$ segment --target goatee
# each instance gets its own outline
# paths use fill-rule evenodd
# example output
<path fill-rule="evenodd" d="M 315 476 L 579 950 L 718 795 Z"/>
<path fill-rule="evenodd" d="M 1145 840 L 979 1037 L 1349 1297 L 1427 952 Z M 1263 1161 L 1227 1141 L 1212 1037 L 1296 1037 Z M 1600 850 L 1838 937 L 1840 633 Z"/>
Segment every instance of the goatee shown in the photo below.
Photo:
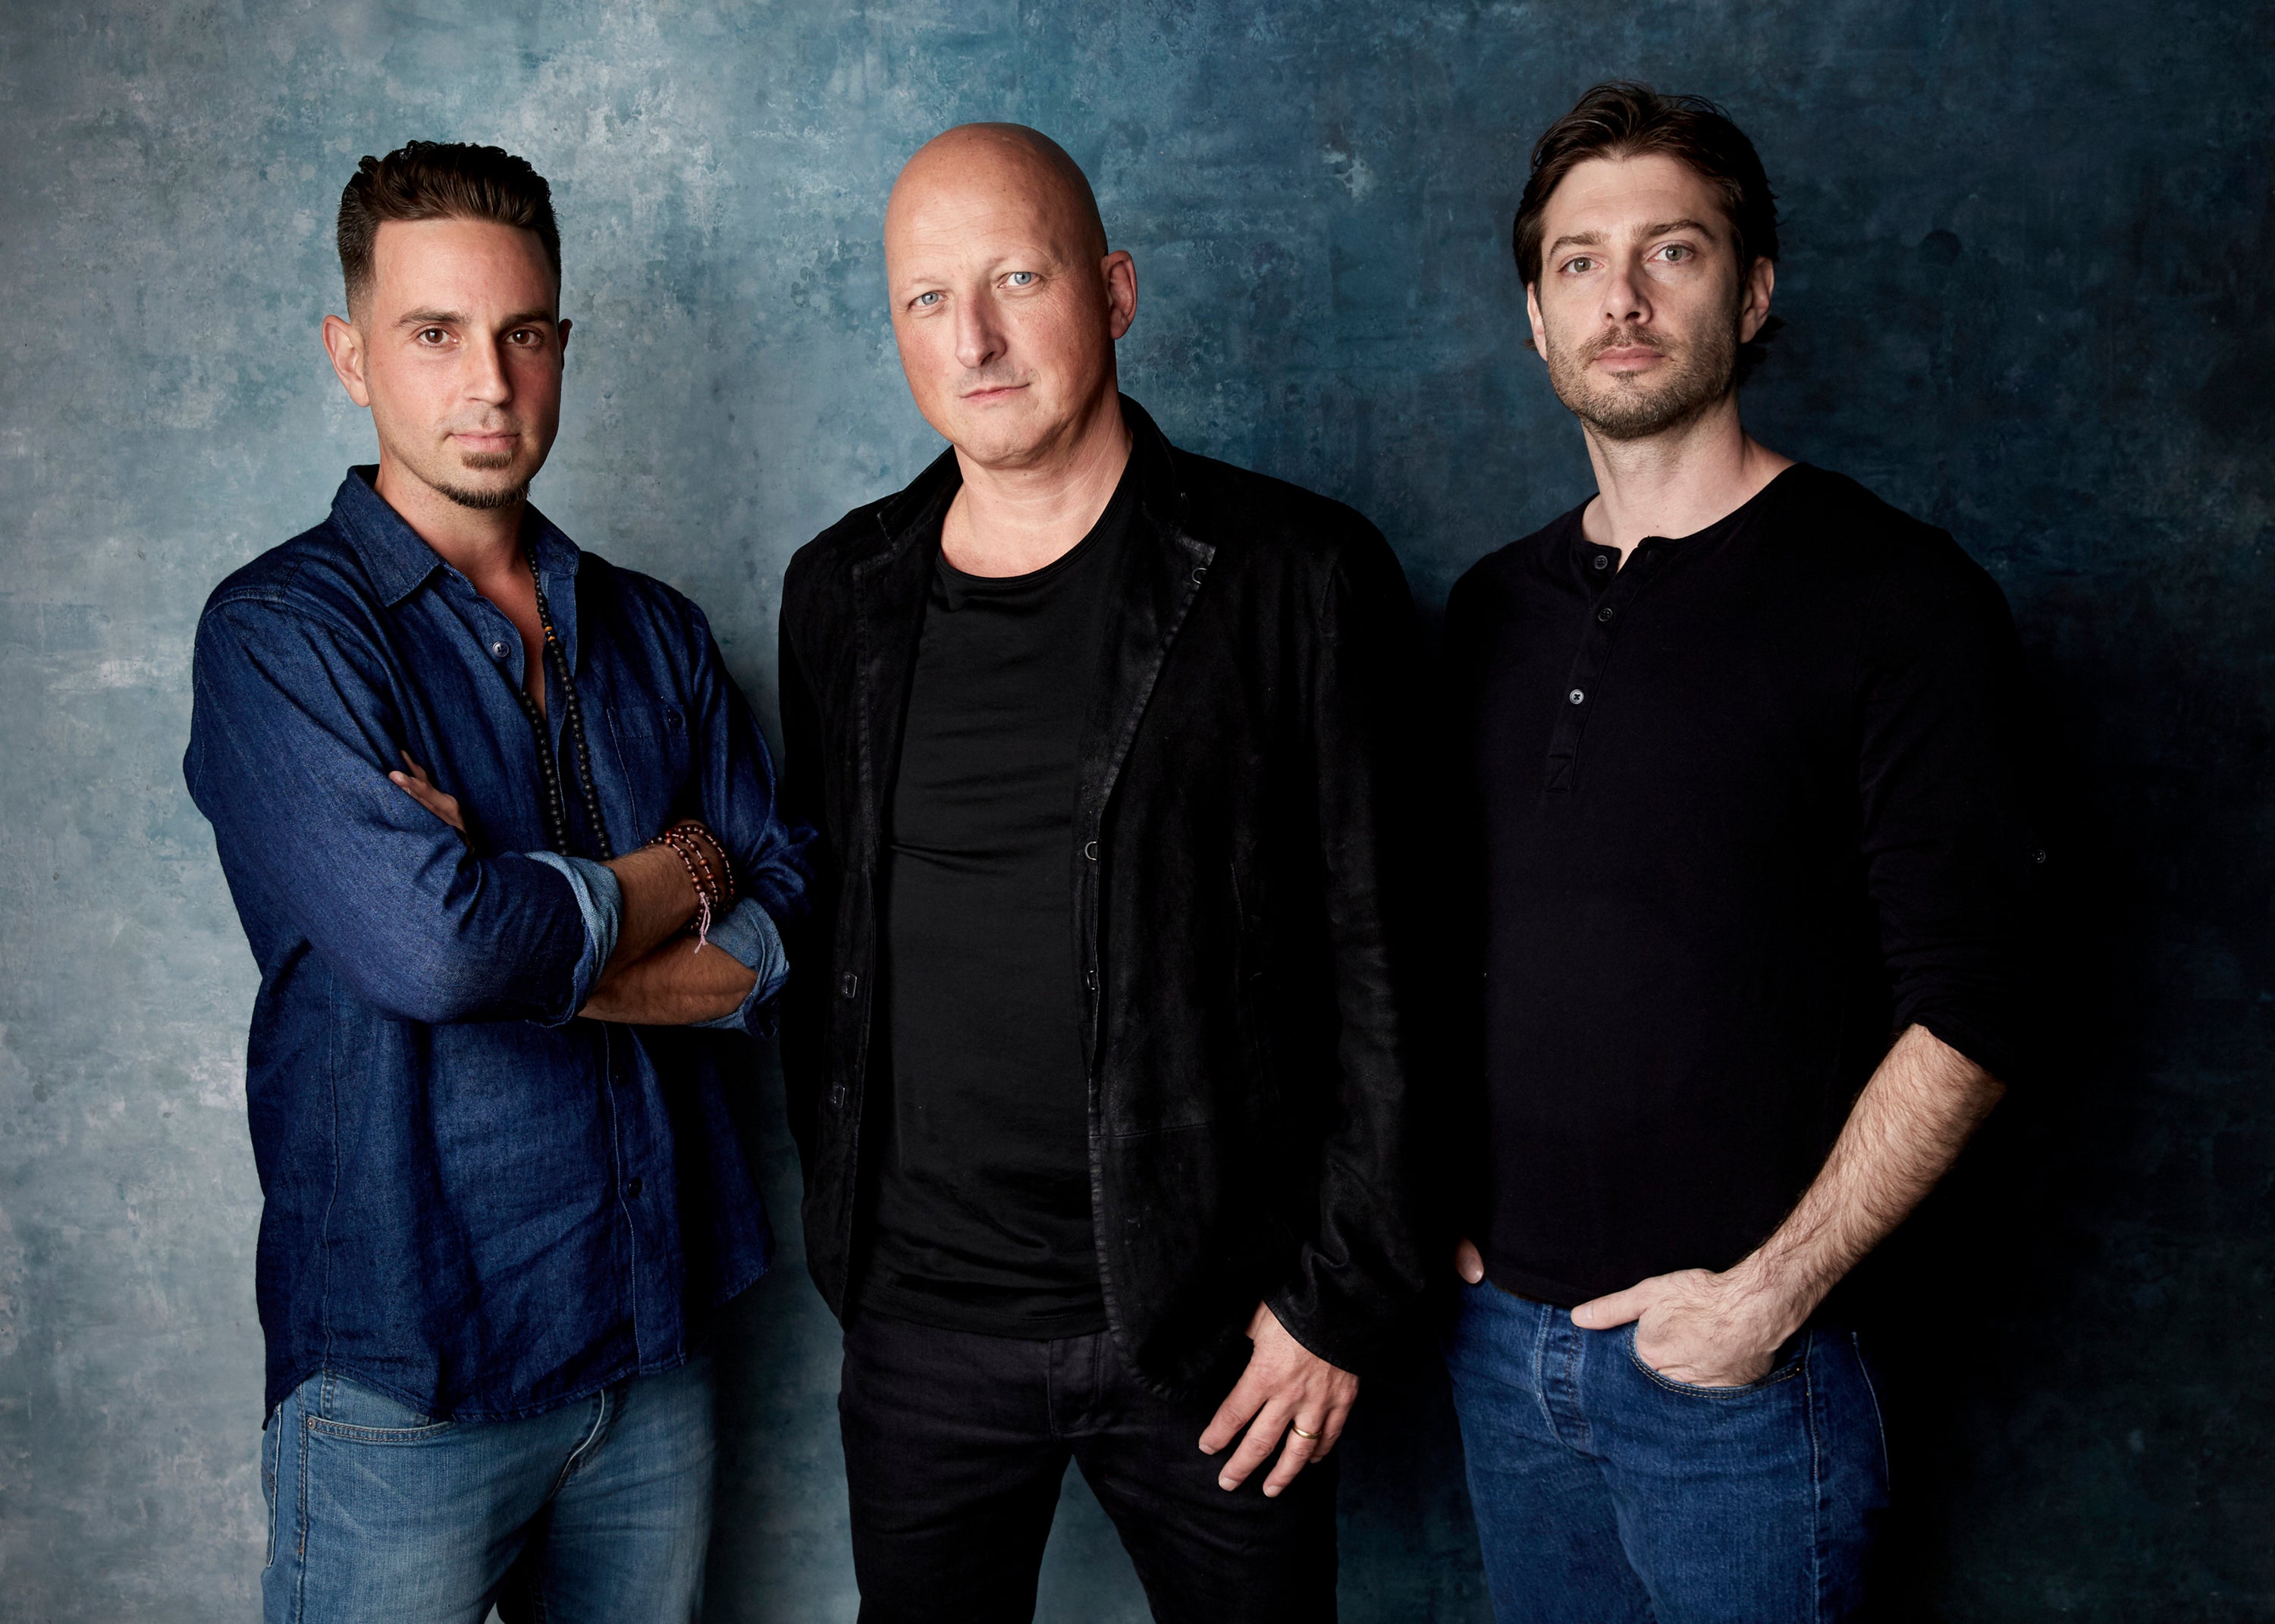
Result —
<path fill-rule="evenodd" d="M 494 510 L 517 505 L 525 498 L 530 484 L 525 479 L 510 487 L 485 489 L 437 482 L 434 487 L 445 497 L 460 506 L 475 510 Z M 510 467 L 514 458 L 509 454 L 471 454 L 461 458 L 465 467 L 471 471 L 485 471 Z"/>
<path fill-rule="evenodd" d="M 525 480 L 510 487 L 484 489 L 462 487 L 439 482 L 434 487 L 439 493 L 457 505 L 474 510 L 493 510 L 510 507 L 525 501 L 529 488 L 529 482 Z"/>

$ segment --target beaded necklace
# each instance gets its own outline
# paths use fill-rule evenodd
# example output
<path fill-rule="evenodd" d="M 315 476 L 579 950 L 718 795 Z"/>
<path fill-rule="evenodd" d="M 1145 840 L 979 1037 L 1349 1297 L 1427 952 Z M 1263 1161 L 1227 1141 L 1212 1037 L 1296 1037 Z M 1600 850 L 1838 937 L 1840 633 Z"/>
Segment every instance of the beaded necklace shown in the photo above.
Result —
<path fill-rule="evenodd" d="M 580 706 L 553 621 L 533 549 L 525 541 L 524 549 L 535 587 L 536 605 L 543 635 L 548 679 L 564 712 L 564 728 L 574 751 L 582 803 L 602 862 L 615 856 L 601 814 L 591 763 L 591 754 Z M 543 713 L 522 684 L 514 690 L 533 731 L 543 783 L 547 827 L 553 850 L 573 855 L 560 777 Z"/>

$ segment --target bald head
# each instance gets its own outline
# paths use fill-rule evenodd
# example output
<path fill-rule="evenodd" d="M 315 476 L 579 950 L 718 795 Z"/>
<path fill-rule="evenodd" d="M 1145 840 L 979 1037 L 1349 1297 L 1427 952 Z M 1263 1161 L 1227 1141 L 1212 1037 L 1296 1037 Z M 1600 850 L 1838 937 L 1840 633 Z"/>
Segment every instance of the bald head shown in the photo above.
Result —
<path fill-rule="evenodd" d="M 1028 126 L 1002 123 L 977 123 L 953 127 L 926 144 L 905 164 L 888 200 L 886 229 L 888 256 L 896 223 L 921 214 L 945 198 L 986 197 L 1030 214 L 1039 227 L 1065 235 L 1069 245 L 1095 259 L 1107 254 L 1107 237 L 1092 188 L 1080 168 L 1054 140 Z"/>
<path fill-rule="evenodd" d="M 912 394 L 928 420 L 970 460 L 986 465 L 1034 465 L 1050 462 L 1107 424 L 1120 434 L 1114 345 L 1135 317 L 1135 268 L 1128 253 L 1110 252 L 1093 193 L 1080 170 L 1055 141 L 1016 124 L 974 124 L 953 128 L 927 143 L 905 164 L 887 204 L 886 267 L 896 342 Z"/>

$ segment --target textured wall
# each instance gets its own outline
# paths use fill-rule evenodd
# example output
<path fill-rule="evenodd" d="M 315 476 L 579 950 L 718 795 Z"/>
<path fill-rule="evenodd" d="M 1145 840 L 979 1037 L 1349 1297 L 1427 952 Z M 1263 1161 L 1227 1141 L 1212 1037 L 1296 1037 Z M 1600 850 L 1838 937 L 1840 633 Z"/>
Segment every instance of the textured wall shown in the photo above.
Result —
<path fill-rule="evenodd" d="M 2269 22 L 2260 5 L 1980 4 L 1895 0 L 1332 4 L 685 4 L 676 0 L 220 0 L 204 4 L 11 5 L 0 18 L 0 1618 L 166 1621 L 248 1617 L 261 1556 L 252 1250 L 258 1202 L 243 1113 L 240 1050 L 253 976 L 202 825 L 179 784 L 193 616 L 214 580 L 314 519 L 370 435 L 321 361 L 316 321 L 340 303 L 328 223 L 354 158 L 416 135 L 502 141 L 555 181 L 577 332 L 563 434 L 538 495 L 579 540 L 694 593 L 754 698 L 769 706 L 776 581 L 790 548 L 843 509 L 911 476 L 934 443 L 904 396 L 881 303 L 880 211 L 897 162 L 947 123 L 1013 117 L 1054 132 L 1092 174 L 1115 241 L 1138 255 L 1144 307 L 1123 351 L 1128 384 L 1180 441 L 1348 498 L 1384 525 L 1430 604 L 1469 562 L 1585 494 L 1579 444 L 1524 350 L 1504 235 L 1527 138 L 1592 79 L 1626 72 L 1722 97 L 1761 146 L 1789 221 L 1778 306 L 1791 324 L 1749 397 L 1759 432 L 1953 529 L 2006 585 L 2049 704 L 2072 910 L 2046 945 L 2054 1009 L 2069 1038 L 1889 1264 L 1905 1618 L 2225 1620 L 2275 1617 L 2267 1289 L 2275 1271 L 2269 613 L 2275 609 Z M 828 1324 L 794 1258 L 737 1311 L 716 1618 L 850 1618 Z M 1345 1614 L 1363 1620 L 1484 1616 L 1441 1394 L 1425 1363 L 1371 1392 L 1349 1448 Z M 1047 1617 L 1137 1617 L 1126 1561 L 1077 1486 L 1051 1551 Z"/>

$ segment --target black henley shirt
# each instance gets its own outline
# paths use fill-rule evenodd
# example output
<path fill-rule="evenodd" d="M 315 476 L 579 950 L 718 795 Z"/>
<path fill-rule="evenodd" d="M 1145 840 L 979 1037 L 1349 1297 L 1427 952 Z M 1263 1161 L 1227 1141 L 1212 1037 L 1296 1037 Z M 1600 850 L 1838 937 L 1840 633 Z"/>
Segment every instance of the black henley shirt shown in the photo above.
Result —
<path fill-rule="evenodd" d="M 1567 1306 L 1679 1268 L 1728 1268 L 1773 1231 L 1815 1175 L 1892 1037 L 1915 1022 L 2002 1077 L 2013 1066 L 2014 909 L 2039 863 L 2014 770 L 2020 652 L 2001 593 L 1946 534 L 1901 515 L 1845 477 L 1797 465 L 1721 522 L 1684 539 L 1647 538 L 1627 559 L 1583 538 L 1578 509 L 1475 565 L 1451 594 L 1446 638 L 1463 699 L 1483 860 L 1485 1147 L 1492 1164 L 1479 1240 L 1491 1279 L 1511 1291 Z"/>

